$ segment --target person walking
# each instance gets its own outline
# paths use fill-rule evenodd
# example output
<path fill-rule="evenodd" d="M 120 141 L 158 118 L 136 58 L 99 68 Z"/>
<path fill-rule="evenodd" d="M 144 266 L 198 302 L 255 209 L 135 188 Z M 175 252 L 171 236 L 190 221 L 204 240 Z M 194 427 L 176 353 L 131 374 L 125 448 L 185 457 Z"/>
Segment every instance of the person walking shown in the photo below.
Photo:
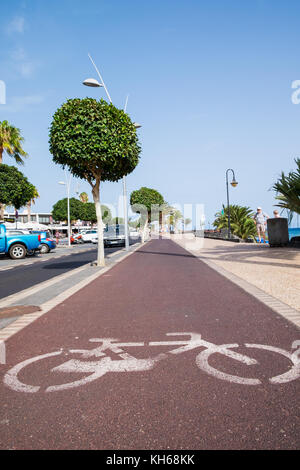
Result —
<path fill-rule="evenodd" d="M 265 242 L 265 235 L 267 220 L 269 216 L 263 212 L 261 207 L 257 207 L 257 211 L 253 218 L 256 225 L 257 232 L 259 241 L 259 243 L 266 243 Z M 262 242 L 262 238 L 263 238 L 263 242 Z"/>
<path fill-rule="evenodd" d="M 55 235 L 56 239 L 56 243 L 58 246 L 59 242 L 60 235 L 59 231 L 56 231 Z"/>

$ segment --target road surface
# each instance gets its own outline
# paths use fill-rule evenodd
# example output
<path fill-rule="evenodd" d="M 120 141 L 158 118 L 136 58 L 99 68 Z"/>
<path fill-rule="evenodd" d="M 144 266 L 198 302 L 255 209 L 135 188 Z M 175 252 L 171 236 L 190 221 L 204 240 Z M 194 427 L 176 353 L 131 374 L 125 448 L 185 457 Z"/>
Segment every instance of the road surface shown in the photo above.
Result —
<path fill-rule="evenodd" d="M 87 252 L 83 246 L 80 253 L 65 254 L 57 259 L 53 259 L 52 255 L 58 256 L 61 253 L 57 249 L 55 254 L 53 253 L 43 255 L 37 261 L 35 258 L 31 264 L 16 266 L 11 269 L 0 272 L 0 300 L 8 296 L 33 286 L 41 282 L 48 280 L 96 260 L 97 256 L 97 248 L 91 249 L 90 245 Z M 119 246 L 112 248 L 105 248 L 105 253 L 106 255 L 124 248 Z M 31 263 L 32 258 L 26 258 L 25 262 Z"/>

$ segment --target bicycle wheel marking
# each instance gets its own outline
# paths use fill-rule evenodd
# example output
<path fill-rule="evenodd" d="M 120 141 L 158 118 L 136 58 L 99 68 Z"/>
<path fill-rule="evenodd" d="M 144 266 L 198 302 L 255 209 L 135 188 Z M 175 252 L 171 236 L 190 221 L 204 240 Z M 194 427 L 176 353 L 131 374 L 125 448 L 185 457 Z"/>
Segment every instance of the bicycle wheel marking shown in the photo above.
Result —
<path fill-rule="evenodd" d="M 292 368 L 287 372 L 269 379 L 270 383 L 274 384 L 278 384 L 285 383 L 298 379 L 300 376 L 300 364 L 299 355 L 298 351 L 293 353 L 289 353 L 283 349 L 265 345 L 255 344 L 245 344 L 245 346 L 249 348 L 253 348 L 262 349 L 275 352 L 281 354 L 289 359 L 293 364 Z"/>
<path fill-rule="evenodd" d="M 230 344 L 217 347 L 212 347 L 205 350 L 198 354 L 196 358 L 196 363 L 199 368 L 208 374 L 213 376 L 216 378 L 239 384 L 246 385 L 258 385 L 262 382 L 258 379 L 244 378 L 225 373 L 216 369 L 209 365 L 208 360 L 212 354 L 219 353 L 224 355 L 235 359 L 244 364 L 249 365 L 257 364 L 256 360 L 248 358 L 247 356 L 243 356 L 229 350 L 229 348 L 234 348 L 238 347 L 238 344 Z"/>
<path fill-rule="evenodd" d="M 55 356 L 60 355 L 63 351 L 59 351 L 50 353 L 34 357 L 24 361 L 15 366 L 6 373 L 4 377 L 4 383 L 10 388 L 18 392 L 35 393 L 39 391 L 41 387 L 39 386 L 33 386 L 25 384 L 19 381 L 18 374 L 23 368 L 32 363 L 46 358 Z"/>
<path fill-rule="evenodd" d="M 208 364 L 210 356 L 217 353 L 249 366 L 258 364 L 257 360 L 232 350 L 239 347 L 238 343 L 218 345 L 203 340 L 199 333 L 167 333 L 166 336 L 190 336 L 187 340 L 149 342 L 147 346 L 144 342 L 120 342 L 114 338 L 93 338 L 88 341 L 95 343 L 102 343 L 94 349 L 70 349 L 69 353 L 79 354 L 82 359 L 71 359 L 51 369 L 51 372 L 58 372 L 66 375 L 72 373 L 89 374 L 84 377 L 74 381 L 65 383 L 46 387 L 45 392 L 51 392 L 67 390 L 88 384 L 102 377 L 109 372 L 134 372 L 151 370 L 160 361 L 194 349 L 206 348 L 196 355 L 196 364 L 200 370 L 218 379 L 249 386 L 258 385 L 262 383 L 259 379 L 240 377 L 223 372 Z M 38 361 L 52 357 L 61 355 L 64 351 L 61 350 L 37 356 L 26 360 L 11 368 L 4 376 L 4 384 L 16 392 L 33 393 L 42 392 L 41 386 L 35 386 L 21 382 L 18 377 L 21 370 Z M 294 353 L 290 353 L 280 348 L 265 345 L 245 343 L 246 348 L 260 349 L 277 353 L 287 358 L 292 364 L 291 369 L 284 373 L 269 379 L 270 384 L 283 384 L 298 379 L 300 375 L 300 347 Z M 144 347 L 173 346 L 171 350 L 146 359 L 137 359 L 122 348 L 131 347 Z M 113 360 L 107 355 L 107 351 L 118 355 L 119 359 Z M 296 349 L 295 342 L 292 345 L 292 349 Z"/>

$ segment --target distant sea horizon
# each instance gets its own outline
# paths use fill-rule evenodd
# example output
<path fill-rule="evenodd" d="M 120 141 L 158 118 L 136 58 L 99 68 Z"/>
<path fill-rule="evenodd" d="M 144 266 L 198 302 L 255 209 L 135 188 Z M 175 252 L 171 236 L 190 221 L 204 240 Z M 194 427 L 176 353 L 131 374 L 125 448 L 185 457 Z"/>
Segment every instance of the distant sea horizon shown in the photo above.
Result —
<path fill-rule="evenodd" d="M 291 239 L 291 238 L 296 236 L 300 236 L 300 227 L 295 227 L 297 228 L 293 227 L 295 228 L 289 228 L 289 239 Z"/>

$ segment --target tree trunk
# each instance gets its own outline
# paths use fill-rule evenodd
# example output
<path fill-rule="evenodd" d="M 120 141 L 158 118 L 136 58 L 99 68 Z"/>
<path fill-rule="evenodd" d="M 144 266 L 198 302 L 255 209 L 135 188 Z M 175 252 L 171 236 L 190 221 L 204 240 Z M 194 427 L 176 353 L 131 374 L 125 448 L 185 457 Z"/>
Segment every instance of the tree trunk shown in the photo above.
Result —
<path fill-rule="evenodd" d="M 28 222 L 31 222 L 31 202 L 30 200 L 27 204 L 27 208 Z"/>
<path fill-rule="evenodd" d="M 97 266 L 104 267 L 105 265 L 104 247 L 103 232 L 103 225 L 101 208 L 100 199 L 100 178 L 97 178 L 96 181 L 95 185 L 92 185 L 92 193 L 95 205 L 96 212 L 97 218 L 98 242 L 98 243 Z"/>
<path fill-rule="evenodd" d="M 144 243 L 145 242 L 146 230 L 148 223 L 148 219 L 146 219 L 145 223 L 142 230 L 142 243 Z"/>
<path fill-rule="evenodd" d="M 4 216 L 5 206 L 4 204 L 0 204 L 0 221 L 4 221 Z"/>

